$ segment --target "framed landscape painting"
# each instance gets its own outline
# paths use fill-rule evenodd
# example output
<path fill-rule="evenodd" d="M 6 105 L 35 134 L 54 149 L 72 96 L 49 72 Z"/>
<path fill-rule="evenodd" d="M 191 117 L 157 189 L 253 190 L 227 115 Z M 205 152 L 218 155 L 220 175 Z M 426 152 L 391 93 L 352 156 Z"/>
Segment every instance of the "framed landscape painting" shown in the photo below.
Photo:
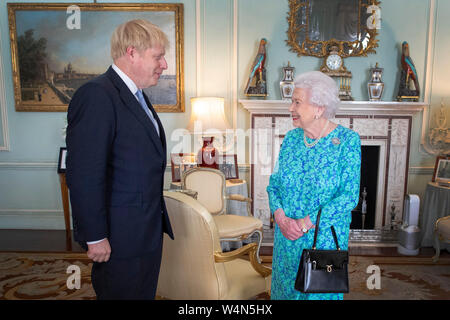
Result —
<path fill-rule="evenodd" d="M 169 66 L 161 76 L 157 86 L 144 89 L 157 112 L 184 112 L 183 35 L 183 4 L 124 4 L 103 4 L 25 3 L 7 3 L 8 11 L 15 104 L 16 111 L 65 111 L 75 91 L 86 82 L 105 72 L 112 63 L 110 55 L 110 38 L 115 28 L 126 21 L 134 19 L 145 19 L 160 27 L 168 37 L 169 43 L 165 57 Z"/>

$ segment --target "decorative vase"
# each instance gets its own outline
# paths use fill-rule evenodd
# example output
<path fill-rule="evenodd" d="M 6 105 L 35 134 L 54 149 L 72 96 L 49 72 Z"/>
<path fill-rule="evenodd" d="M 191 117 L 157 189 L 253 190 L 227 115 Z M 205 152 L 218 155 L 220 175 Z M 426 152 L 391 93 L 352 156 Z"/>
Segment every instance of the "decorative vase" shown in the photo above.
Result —
<path fill-rule="evenodd" d="M 281 82 L 280 80 L 280 88 L 282 100 L 288 100 L 292 98 L 292 96 L 294 89 L 294 72 L 295 68 L 290 66 L 290 62 L 288 62 L 288 66 L 287 67 L 283 67 L 283 78 Z"/>
<path fill-rule="evenodd" d="M 205 167 L 217 169 L 219 168 L 218 163 L 219 153 L 217 149 L 213 146 L 214 137 L 209 136 L 211 137 L 203 137 L 203 145 L 201 149 L 199 151 L 197 155 L 197 163 L 199 167 Z"/>
<path fill-rule="evenodd" d="M 370 70 L 371 74 L 371 79 L 368 83 L 368 90 L 369 100 L 372 101 L 380 101 L 381 99 L 384 88 L 384 84 L 381 79 L 382 71 L 383 73 L 383 68 L 379 68 L 377 62 L 375 68 L 371 68 Z"/>

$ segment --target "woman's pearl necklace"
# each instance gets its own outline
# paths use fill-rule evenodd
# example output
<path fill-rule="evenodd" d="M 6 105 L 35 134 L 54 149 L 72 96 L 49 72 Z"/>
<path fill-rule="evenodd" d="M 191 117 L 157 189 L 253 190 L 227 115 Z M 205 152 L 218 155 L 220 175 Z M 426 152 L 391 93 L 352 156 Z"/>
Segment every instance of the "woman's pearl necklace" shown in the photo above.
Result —
<path fill-rule="evenodd" d="M 305 132 L 303 133 L 303 137 L 304 143 L 306 147 L 310 148 L 316 145 L 322 137 L 322 136 L 326 130 L 327 126 L 328 128 L 329 120 L 327 120 L 325 125 L 319 135 L 318 138 L 311 143 L 309 143 L 307 142 Z"/>

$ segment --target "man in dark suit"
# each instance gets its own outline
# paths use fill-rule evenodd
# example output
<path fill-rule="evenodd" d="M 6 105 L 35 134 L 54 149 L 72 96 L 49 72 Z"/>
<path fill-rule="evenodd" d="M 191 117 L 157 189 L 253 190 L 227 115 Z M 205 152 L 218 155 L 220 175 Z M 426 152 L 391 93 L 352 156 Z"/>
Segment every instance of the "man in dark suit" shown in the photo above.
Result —
<path fill-rule="evenodd" d="M 166 35 L 156 26 L 145 20 L 132 20 L 121 25 L 115 30 L 111 39 L 111 53 L 114 63 L 105 73 L 82 86 L 74 95 L 68 108 L 67 147 L 67 181 L 70 193 L 74 231 L 74 238 L 86 248 L 88 257 L 94 261 L 92 269 L 92 283 L 98 299 L 154 299 L 161 260 L 163 231 L 173 239 L 172 232 L 163 197 L 163 186 L 166 163 L 166 142 L 163 128 L 157 114 L 141 89 L 156 85 L 160 76 L 168 66 L 164 56 L 168 41 Z"/>

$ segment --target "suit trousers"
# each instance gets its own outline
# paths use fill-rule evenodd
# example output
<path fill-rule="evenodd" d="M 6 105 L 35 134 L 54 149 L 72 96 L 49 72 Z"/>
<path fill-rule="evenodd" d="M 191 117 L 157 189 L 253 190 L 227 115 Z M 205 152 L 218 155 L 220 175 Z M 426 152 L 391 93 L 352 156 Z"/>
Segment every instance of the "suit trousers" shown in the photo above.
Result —
<path fill-rule="evenodd" d="M 94 289 L 98 300 L 151 300 L 155 298 L 162 255 L 162 238 L 160 244 L 154 251 L 138 257 L 122 259 L 118 258 L 111 258 L 106 262 L 100 263 L 94 262 L 91 275 L 92 283 Z"/>

